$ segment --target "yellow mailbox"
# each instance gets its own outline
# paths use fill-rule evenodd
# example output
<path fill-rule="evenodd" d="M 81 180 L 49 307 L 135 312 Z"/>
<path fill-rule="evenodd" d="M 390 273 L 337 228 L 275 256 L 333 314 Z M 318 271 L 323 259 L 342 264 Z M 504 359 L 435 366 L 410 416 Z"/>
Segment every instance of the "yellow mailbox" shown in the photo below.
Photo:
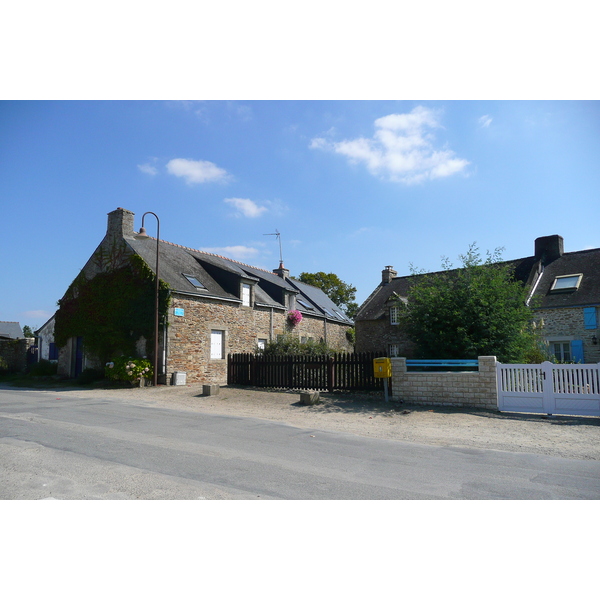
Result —
<path fill-rule="evenodd" d="M 385 357 L 380 358 L 376 358 L 373 360 L 374 376 L 377 378 L 388 378 L 392 377 L 391 360 Z"/>

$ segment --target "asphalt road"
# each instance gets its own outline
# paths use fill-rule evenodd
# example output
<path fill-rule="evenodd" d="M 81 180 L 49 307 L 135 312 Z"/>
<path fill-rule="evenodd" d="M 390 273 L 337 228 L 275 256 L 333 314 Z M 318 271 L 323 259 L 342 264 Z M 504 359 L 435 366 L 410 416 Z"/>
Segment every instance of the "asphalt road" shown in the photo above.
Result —
<path fill-rule="evenodd" d="M 17 389 L 0 391 L 0 499 L 364 499 L 600 499 L 600 461 L 573 460 L 539 455 L 427 445 L 369 438 L 341 433 L 297 428 L 265 420 L 212 415 L 131 404 L 114 399 L 80 399 Z"/>

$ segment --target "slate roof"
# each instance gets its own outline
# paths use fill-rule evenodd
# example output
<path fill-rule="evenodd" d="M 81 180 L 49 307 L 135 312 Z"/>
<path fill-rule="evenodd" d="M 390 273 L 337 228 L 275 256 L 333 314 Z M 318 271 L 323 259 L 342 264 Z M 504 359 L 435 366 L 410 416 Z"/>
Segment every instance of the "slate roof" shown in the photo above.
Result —
<path fill-rule="evenodd" d="M 285 310 L 284 294 L 296 295 L 296 307 L 302 314 L 320 317 L 350 326 L 354 324 L 338 306 L 334 304 L 321 289 L 303 283 L 291 278 L 283 278 L 275 273 L 221 256 L 189 248 L 161 240 L 159 246 L 159 264 L 160 278 L 164 281 L 175 291 L 180 293 L 235 302 L 241 302 L 239 295 L 240 280 L 254 285 L 255 304 Z M 126 241 L 135 253 L 139 255 L 154 272 L 156 262 L 156 238 L 141 240 L 127 237 Z M 197 288 L 183 274 L 195 277 L 205 287 Z"/>
<path fill-rule="evenodd" d="M 18 322 L 14 322 L 0 321 L 0 338 L 7 339 L 23 339 L 24 335 L 21 327 Z"/>
<path fill-rule="evenodd" d="M 554 308 L 596 305 L 600 304 L 600 248 L 568 253 L 544 266 L 542 276 L 537 286 L 534 296 L 541 299 L 541 308 Z M 557 276 L 580 274 L 583 274 L 579 287 L 576 291 L 554 292 L 550 290 Z"/>
<path fill-rule="evenodd" d="M 540 309 L 600 305 L 600 248 L 582 251 L 566 253 L 549 261 L 532 256 L 505 262 L 515 268 L 515 278 L 522 282 L 535 292 L 531 295 L 540 303 L 536 307 Z M 386 302 L 395 295 L 406 299 L 411 286 L 423 276 L 420 275 L 395 277 L 388 283 L 379 285 L 361 306 L 355 320 L 375 320 L 385 316 Z M 579 287 L 576 291 L 553 292 L 551 288 L 557 276 L 580 274 L 584 274 Z"/>

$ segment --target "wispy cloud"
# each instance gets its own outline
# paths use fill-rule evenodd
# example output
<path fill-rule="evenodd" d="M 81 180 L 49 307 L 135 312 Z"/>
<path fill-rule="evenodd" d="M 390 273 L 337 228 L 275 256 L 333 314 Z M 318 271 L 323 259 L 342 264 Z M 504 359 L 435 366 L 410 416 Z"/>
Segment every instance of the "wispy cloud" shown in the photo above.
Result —
<path fill-rule="evenodd" d="M 235 215 L 239 217 L 240 216 L 251 218 L 257 218 L 269 209 L 265 206 L 260 206 L 250 199 L 244 198 L 227 198 L 223 201 L 235 207 L 236 210 Z"/>
<path fill-rule="evenodd" d="M 408 184 L 412 184 L 448 176 L 464 171 L 469 164 L 467 160 L 457 157 L 451 149 L 435 147 L 435 137 L 431 131 L 440 127 L 439 112 L 418 106 L 409 113 L 387 115 L 374 121 L 375 132 L 372 138 L 359 138 L 335 142 L 322 137 L 312 138 L 309 148 L 332 151 L 347 157 L 352 164 L 364 164 L 373 175 Z"/>
<path fill-rule="evenodd" d="M 152 165 L 148 163 L 145 164 L 140 165 L 136 165 L 140 171 L 146 174 L 153 176 L 155 176 L 158 172 L 157 168 Z"/>
<path fill-rule="evenodd" d="M 492 122 L 493 118 L 488 115 L 482 115 L 478 120 L 479 124 L 482 128 L 486 128 L 490 126 Z"/>
<path fill-rule="evenodd" d="M 189 185 L 214 181 L 223 181 L 229 178 L 228 172 L 209 161 L 177 158 L 170 160 L 167 164 L 167 171 L 171 174 L 175 176 L 184 178 Z"/>
<path fill-rule="evenodd" d="M 260 252 L 258 249 L 246 246 L 238 245 L 239 246 L 216 247 L 208 247 L 200 248 L 201 251 L 228 257 L 237 260 L 244 260 L 256 257 Z"/>
<path fill-rule="evenodd" d="M 230 112 L 242 121 L 249 121 L 253 119 L 253 112 L 251 107 L 234 101 L 230 101 L 227 103 L 227 107 Z"/>
<path fill-rule="evenodd" d="M 234 216 L 239 217 L 256 218 L 268 212 L 272 216 L 282 216 L 288 210 L 287 206 L 278 199 L 272 201 L 266 200 L 261 202 L 260 204 L 250 199 L 244 198 L 225 198 L 224 202 L 231 205 L 235 208 Z"/>
<path fill-rule="evenodd" d="M 46 321 L 51 317 L 53 313 L 51 313 L 45 310 L 32 310 L 21 313 L 27 319 L 34 320 L 38 320 L 42 322 L 42 323 Z"/>

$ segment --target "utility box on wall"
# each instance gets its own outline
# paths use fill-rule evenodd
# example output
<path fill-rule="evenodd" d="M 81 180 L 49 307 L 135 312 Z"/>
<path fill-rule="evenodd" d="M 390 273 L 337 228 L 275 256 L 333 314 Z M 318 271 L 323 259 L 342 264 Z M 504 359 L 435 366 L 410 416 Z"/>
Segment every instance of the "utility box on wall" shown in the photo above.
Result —
<path fill-rule="evenodd" d="M 380 358 L 376 358 L 373 360 L 374 376 L 377 378 L 391 378 L 392 376 L 391 359 L 384 357 Z"/>
<path fill-rule="evenodd" d="M 172 385 L 186 385 L 186 372 L 174 372 L 172 375 Z"/>

